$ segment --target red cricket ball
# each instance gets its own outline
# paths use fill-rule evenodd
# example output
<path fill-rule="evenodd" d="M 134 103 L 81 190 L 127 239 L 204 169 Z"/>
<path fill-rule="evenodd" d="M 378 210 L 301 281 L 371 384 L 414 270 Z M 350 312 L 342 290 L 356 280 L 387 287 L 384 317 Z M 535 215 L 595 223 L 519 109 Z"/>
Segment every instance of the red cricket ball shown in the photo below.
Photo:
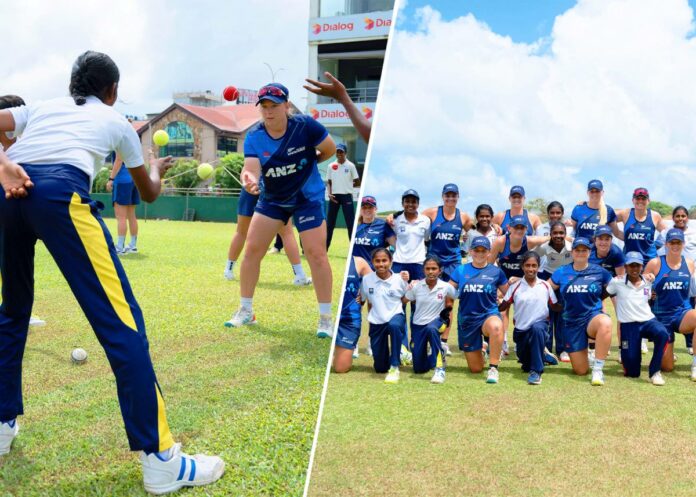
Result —
<path fill-rule="evenodd" d="M 236 87 L 232 86 L 228 86 L 224 88 L 223 93 L 223 98 L 227 101 L 233 101 L 237 100 L 239 96 L 239 92 Z"/>

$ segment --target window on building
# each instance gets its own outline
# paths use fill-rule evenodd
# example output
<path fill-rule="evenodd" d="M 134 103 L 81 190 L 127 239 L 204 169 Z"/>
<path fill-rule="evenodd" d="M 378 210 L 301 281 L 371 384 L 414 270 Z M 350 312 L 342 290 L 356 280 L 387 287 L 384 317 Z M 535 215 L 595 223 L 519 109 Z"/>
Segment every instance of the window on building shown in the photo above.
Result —
<path fill-rule="evenodd" d="M 238 142 L 237 138 L 226 137 L 220 136 L 222 137 L 218 137 L 217 146 L 217 157 L 223 157 L 230 153 L 236 153 L 238 150 Z"/>
<path fill-rule="evenodd" d="M 190 126 L 184 122 L 180 121 L 175 121 L 170 123 L 166 126 L 165 130 L 169 136 L 169 141 L 167 145 L 161 149 L 160 156 L 165 156 L 170 155 L 174 157 L 193 157 L 194 153 L 194 140 L 192 130 Z"/>

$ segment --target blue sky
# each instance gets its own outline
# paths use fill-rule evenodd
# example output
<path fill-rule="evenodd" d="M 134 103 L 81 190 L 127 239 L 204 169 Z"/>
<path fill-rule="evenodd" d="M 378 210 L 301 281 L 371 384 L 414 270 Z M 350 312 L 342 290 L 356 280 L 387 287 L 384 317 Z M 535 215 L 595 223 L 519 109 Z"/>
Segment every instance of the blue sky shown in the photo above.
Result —
<path fill-rule="evenodd" d="M 692 4 L 683 0 L 605 0 L 504 2 L 497 0 L 430 2 L 410 0 L 400 14 L 382 82 L 384 89 L 377 113 L 365 190 L 379 198 L 381 210 L 398 207 L 401 191 L 414 186 L 420 191 L 423 206 L 437 205 L 442 184 L 453 181 L 460 185 L 462 207 L 470 212 L 480 203 L 490 203 L 497 209 L 505 209 L 510 186 L 521 182 L 526 188 L 528 198 L 558 199 L 569 208 L 586 195 L 586 183 L 594 177 L 604 180 L 607 202 L 617 208 L 629 206 L 632 188 L 648 186 L 654 199 L 670 203 L 696 204 L 696 139 L 696 122 L 691 118 L 696 112 L 696 45 Z"/>

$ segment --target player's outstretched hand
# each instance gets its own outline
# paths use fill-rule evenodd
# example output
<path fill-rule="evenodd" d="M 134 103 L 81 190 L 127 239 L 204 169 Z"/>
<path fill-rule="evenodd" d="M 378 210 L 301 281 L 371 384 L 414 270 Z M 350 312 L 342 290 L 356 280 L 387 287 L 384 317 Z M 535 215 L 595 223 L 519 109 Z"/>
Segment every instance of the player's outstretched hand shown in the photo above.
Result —
<path fill-rule="evenodd" d="M 155 158 L 151 150 L 150 153 L 150 164 L 151 168 L 156 168 L 159 172 L 162 178 L 168 170 L 174 165 L 174 160 L 172 156 L 168 156 L 160 158 Z"/>
<path fill-rule="evenodd" d="M 329 81 L 329 83 L 324 83 L 308 78 L 305 80 L 312 86 L 306 85 L 302 85 L 306 90 L 318 95 L 329 97 L 341 102 L 348 97 L 348 95 L 344 84 L 342 83 L 329 72 L 325 72 L 324 75 Z"/>
<path fill-rule="evenodd" d="M 247 192 L 253 195 L 259 195 L 260 191 L 258 183 L 258 179 L 249 171 L 242 171 L 241 177 L 240 177 L 242 185 Z"/>
<path fill-rule="evenodd" d="M 409 272 L 407 271 L 402 271 L 401 270 L 400 275 L 403 281 L 408 282 L 409 280 Z"/>
<path fill-rule="evenodd" d="M 0 165 L 0 183 L 3 187 L 6 199 L 15 198 L 22 198 L 28 196 L 28 190 L 34 186 L 30 178 L 24 169 L 19 165 L 13 162 L 7 162 L 7 163 Z"/>

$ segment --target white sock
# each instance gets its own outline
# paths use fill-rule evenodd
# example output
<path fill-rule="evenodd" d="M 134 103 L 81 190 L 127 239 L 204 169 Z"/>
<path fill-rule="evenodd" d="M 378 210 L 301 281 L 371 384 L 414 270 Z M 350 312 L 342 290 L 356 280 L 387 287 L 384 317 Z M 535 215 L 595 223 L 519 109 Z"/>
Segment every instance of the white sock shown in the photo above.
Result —
<path fill-rule="evenodd" d="M 331 315 L 331 304 L 330 302 L 328 303 L 319 303 L 319 311 L 320 315 Z"/>
<path fill-rule="evenodd" d="M 250 311 L 252 310 L 253 297 L 251 298 L 247 298 L 241 297 L 240 300 L 240 304 L 241 308 Z"/>
<path fill-rule="evenodd" d="M 695 355 L 692 360 L 692 366 L 696 366 L 696 355 Z"/>
<path fill-rule="evenodd" d="M 294 273 L 296 277 L 306 278 L 303 268 L 301 263 L 299 264 L 293 264 L 292 267 Z"/>
<path fill-rule="evenodd" d="M 236 262 L 237 261 L 228 260 L 226 264 L 226 270 L 231 271 L 232 271 Z"/>
<path fill-rule="evenodd" d="M 606 360 L 596 359 L 595 360 L 593 368 L 593 371 L 602 371 Z"/>

